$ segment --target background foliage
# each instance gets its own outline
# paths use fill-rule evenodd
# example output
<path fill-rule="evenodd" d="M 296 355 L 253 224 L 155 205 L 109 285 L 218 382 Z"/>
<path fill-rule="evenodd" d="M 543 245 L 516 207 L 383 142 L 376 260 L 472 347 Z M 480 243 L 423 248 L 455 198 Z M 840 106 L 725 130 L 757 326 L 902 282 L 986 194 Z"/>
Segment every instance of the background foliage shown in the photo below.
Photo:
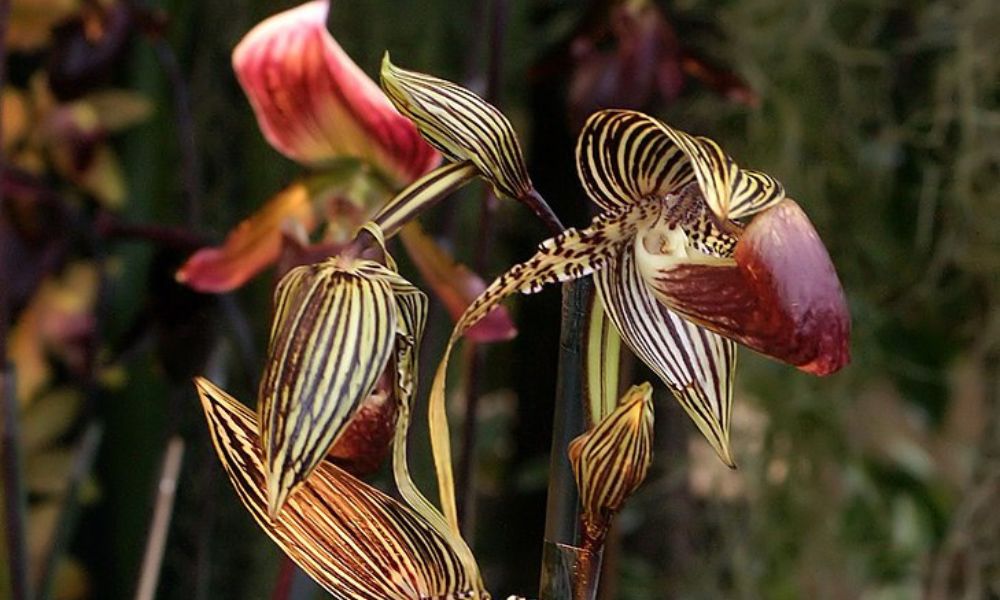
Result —
<path fill-rule="evenodd" d="M 588 218 L 570 159 L 578 113 L 604 103 L 629 103 L 681 128 L 718 139 L 743 164 L 775 174 L 811 215 L 838 268 L 852 308 L 854 362 L 840 374 L 820 381 L 742 351 L 734 442 L 740 470 L 725 470 L 664 391 L 658 399 L 655 472 L 620 519 L 606 565 L 605 598 L 1000 598 L 1000 371 L 1000 5 L 994 0 L 680 0 L 657 4 L 675 38 L 615 80 L 613 53 L 646 35 L 613 28 L 606 4 L 558 0 L 471 2 L 452 0 L 374 0 L 363 3 L 335 2 L 330 21 L 335 37 L 370 75 L 386 48 L 399 64 L 484 88 L 491 46 L 504 82 L 498 100 L 525 138 L 535 184 L 570 225 Z M 171 76 L 158 34 L 136 36 L 109 75 L 109 85 L 134 91 L 150 105 L 147 117 L 108 139 L 119 159 L 125 192 L 119 205 L 63 173 L 44 171 L 44 180 L 84 225 L 50 229 L 37 235 L 66 242 L 38 275 L 41 288 L 12 302 L 13 319 L 28 347 L 52 329 L 31 329 L 31 317 L 60 325 L 41 353 L 9 344 L 15 365 L 27 354 L 52 366 L 36 392 L 19 391 L 33 569 L 38 569 L 57 522 L 59 499 L 71 491 L 79 509 L 55 587 L 59 598 L 120 598 L 134 593 L 165 445 L 176 434 L 188 443 L 158 592 L 160 598 L 268 598 L 278 576 L 279 557 L 237 502 L 214 457 L 189 378 L 200 371 L 223 377 L 237 397 L 251 398 L 261 365 L 272 281 L 266 276 L 229 297 L 200 296 L 173 283 L 172 274 L 191 247 L 108 233 L 107 222 L 179 226 L 196 238 L 215 239 L 290 180 L 298 168 L 266 145 L 228 64 L 231 47 L 259 20 L 293 3 L 247 0 L 155 2 L 185 90 Z M 530 594 L 537 585 L 556 355 L 558 292 L 549 291 L 517 304 L 519 339 L 487 349 L 488 361 L 471 389 L 479 397 L 474 545 L 492 590 Z M 483 262 L 475 258 L 481 208 L 475 189 L 425 220 L 464 259 L 491 275 L 526 255 L 544 233 L 516 205 L 500 205 L 491 223 L 492 251 Z M 9 88 L 28 94 L 31 74 L 46 64 L 45 49 L 10 50 L 4 102 L 5 145 L 11 130 Z M 635 83 L 646 72 L 683 66 L 692 56 L 747 84 L 705 85 L 689 66 L 682 79 L 651 91 Z M 100 421 L 104 432 L 93 471 L 76 490 L 66 484 L 88 423 Z M 438 356 L 450 323 L 438 307 L 424 357 Z M 189 92 L 195 154 L 184 153 L 184 113 L 176 94 Z M 18 33 L 17 12 L 47 0 L 15 0 L 11 33 Z M 4 273 L 7 288 L 30 267 L 25 261 Z M 491 20 L 504 15 L 501 41 L 491 41 Z M 16 217 L 12 203 L 3 222 L 23 227 Z"/>

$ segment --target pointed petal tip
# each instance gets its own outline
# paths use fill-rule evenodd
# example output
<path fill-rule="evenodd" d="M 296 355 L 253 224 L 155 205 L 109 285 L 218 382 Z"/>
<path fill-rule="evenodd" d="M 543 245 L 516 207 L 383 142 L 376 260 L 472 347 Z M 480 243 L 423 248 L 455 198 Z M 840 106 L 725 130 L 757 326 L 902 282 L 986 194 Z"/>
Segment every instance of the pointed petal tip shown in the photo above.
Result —
<path fill-rule="evenodd" d="M 737 470 L 738 466 L 733 456 L 731 446 L 728 439 L 720 441 L 718 444 L 714 441 L 710 442 L 713 448 L 724 465 L 733 470 Z"/>
<path fill-rule="evenodd" d="M 267 514 L 270 519 L 277 520 L 287 499 L 287 491 L 281 487 L 276 473 L 271 472 L 265 468 L 265 480 L 267 488 Z"/>

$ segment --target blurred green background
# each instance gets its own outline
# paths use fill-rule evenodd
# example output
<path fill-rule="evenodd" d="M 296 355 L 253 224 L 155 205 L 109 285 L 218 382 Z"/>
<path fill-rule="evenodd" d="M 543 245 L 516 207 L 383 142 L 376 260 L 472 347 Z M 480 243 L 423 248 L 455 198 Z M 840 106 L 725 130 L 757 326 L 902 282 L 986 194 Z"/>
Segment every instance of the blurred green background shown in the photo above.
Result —
<path fill-rule="evenodd" d="M 494 64 L 501 84 L 495 98 L 522 135 L 535 184 L 569 226 L 586 223 L 589 208 L 575 178 L 571 149 L 582 117 L 600 106 L 643 108 L 671 125 L 718 140 L 741 164 L 776 175 L 812 218 L 839 271 L 853 314 L 852 364 L 838 375 L 819 380 L 742 350 L 733 436 L 739 470 L 726 470 L 663 388 L 659 388 L 654 472 L 618 519 L 606 558 L 603 599 L 708 598 L 1000 598 L 1000 36 L 1000 4 L 995 0 L 683 0 L 652 3 L 556 0 L 372 0 L 333 3 L 329 24 L 336 39 L 370 76 L 387 48 L 399 65 L 440 75 L 483 92 Z M 4 175 L 5 230 L 30 240 L 3 277 L 22 342 L 47 333 L 22 324 L 45 285 L 62 329 L 57 343 L 31 355 L 50 365 L 36 393 L 20 399 L 32 574 L 56 548 L 55 598 L 126 598 L 135 594 L 166 441 L 178 435 L 187 443 L 157 596 L 162 599 L 271 598 L 279 570 L 279 554 L 239 504 L 218 464 L 189 378 L 211 372 L 237 397 L 251 402 L 263 359 L 272 276 L 260 277 L 233 295 L 196 295 L 173 282 L 173 273 L 191 249 L 140 235 L 106 235 L 108 224 L 172 226 L 214 242 L 301 171 L 266 144 L 230 67 L 230 51 L 254 23 L 295 3 L 247 0 L 175 1 L 132 6 L 141 15 L 101 85 L 134 91 L 149 103 L 148 116 L 106 139 L 120 163 L 121 194 L 39 165 L 43 188 L 73 204 L 78 223 L 15 206 L 18 180 Z M 513 304 L 521 335 L 514 341 L 487 347 L 488 366 L 474 389 L 479 398 L 473 546 L 495 595 L 534 594 L 538 578 L 557 354 L 559 293 L 554 289 Z M 495 242 L 482 271 L 489 277 L 529 255 L 545 232 L 512 203 L 501 203 L 492 227 Z M 481 192 L 471 188 L 423 220 L 466 263 L 475 264 Z M 28 97 L 34 75 L 52 67 L 52 41 L 8 49 L 4 112 L 5 137 L 15 125 L 8 89 Z M 9 37 L 56 13 L 71 18 L 86 4 L 63 0 L 13 0 Z M 93 469 L 68 487 L 87 423 L 104 426 Z M 423 359 L 438 357 L 451 322 L 436 308 Z M 418 479 L 429 481 L 429 459 L 417 440 Z M 193 154 L 183 146 L 185 124 L 191 126 Z M 189 95 L 189 116 L 177 96 Z M 652 378 L 636 366 L 635 380 Z"/>

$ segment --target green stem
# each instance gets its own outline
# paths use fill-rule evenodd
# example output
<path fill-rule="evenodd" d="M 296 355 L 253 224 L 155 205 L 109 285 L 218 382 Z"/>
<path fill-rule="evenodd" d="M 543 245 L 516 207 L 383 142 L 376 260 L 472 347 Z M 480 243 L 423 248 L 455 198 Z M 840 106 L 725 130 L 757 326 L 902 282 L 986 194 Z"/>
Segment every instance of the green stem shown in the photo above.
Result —
<path fill-rule="evenodd" d="M 103 434 L 103 424 L 93 420 L 87 427 L 74 453 L 74 459 L 68 475 L 68 481 L 60 505 L 58 521 L 50 539 L 40 573 L 36 580 L 36 598 L 42 600 L 50 597 L 55 582 L 57 567 L 64 556 L 79 513 L 79 498 L 80 488 L 85 479 L 91 474 Z"/>
<path fill-rule="evenodd" d="M 572 440 L 584 430 L 586 416 L 584 411 L 586 343 L 593 285 L 589 277 L 564 285 L 561 324 L 560 351 L 555 404 L 545 531 L 545 543 L 540 600 L 564 600 L 569 597 L 577 599 L 589 597 L 584 590 L 596 590 L 600 564 L 599 552 L 578 548 L 581 542 L 578 529 L 579 517 L 579 500 L 575 482 L 567 455 L 567 447 Z"/>

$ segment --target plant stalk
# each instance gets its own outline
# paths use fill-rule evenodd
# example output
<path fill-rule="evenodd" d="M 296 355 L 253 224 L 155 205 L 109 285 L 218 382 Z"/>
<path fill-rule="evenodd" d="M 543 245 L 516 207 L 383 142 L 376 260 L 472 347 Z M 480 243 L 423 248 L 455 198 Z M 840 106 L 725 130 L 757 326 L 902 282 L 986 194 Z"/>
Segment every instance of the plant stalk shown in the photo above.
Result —
<path fill-rule="evenodd" d="M 584 278 L 564 285 L 561 322 L 560 349 L 554 416 L 542 570 L 539 594 L 540 600 L 588 600 L 595 597 L 601 564 L 600 549 L 578 547 L 582 542 L 579 530 L 579 502 L 578 493 L 567 453 L 568 444 L 584 430 L 586 421 L 584 402 L 586 374 L 586 343 L 593 286 L 591 278 Z"/>
<path fill-rule="evenodd" d="M 462 431 L 456 491 L 459 514 L 465 539 L 472 540 L 475 527 L 476 501 L 474 468 L 479 406 L 479 399 L 482 389 L 480 375 L 483 371 L 485 357 L 484 350 L 480 345 L 471 343 L 466 354 L 464 369 L 466 373 L 465 414 Z M 509 13 L 507 0 L 493 0 L 489 15 L 490 43 L 486 69 L 487 70 L 485 100 L 497 106 L 501 86 L 504 43 L 507 19 Z M 474 268 L 477 273 L 486 273 L 496 232 L 493 226 L 498 200 L 489 186 L 483 186 L 474 261 Z M 477 5 L 480 12 L 484 12 L 486 0 L 482 0 Z"/>
<path fill-rule="evenodd" d="M 72 465 L 68 475 L 68 481 L 61 501 L 58 520 L 49 542 L 36 582 L 36 598 L 43 600 L 50 598 L 55 581 L 60 560 L 64 555 L 75 525 L 79 510 L 78 498 L 81 485 L 91 473 L 103 435 L 103 425 L 97 421 L 93 421 L 87 426 L 75 451 Z"/>

